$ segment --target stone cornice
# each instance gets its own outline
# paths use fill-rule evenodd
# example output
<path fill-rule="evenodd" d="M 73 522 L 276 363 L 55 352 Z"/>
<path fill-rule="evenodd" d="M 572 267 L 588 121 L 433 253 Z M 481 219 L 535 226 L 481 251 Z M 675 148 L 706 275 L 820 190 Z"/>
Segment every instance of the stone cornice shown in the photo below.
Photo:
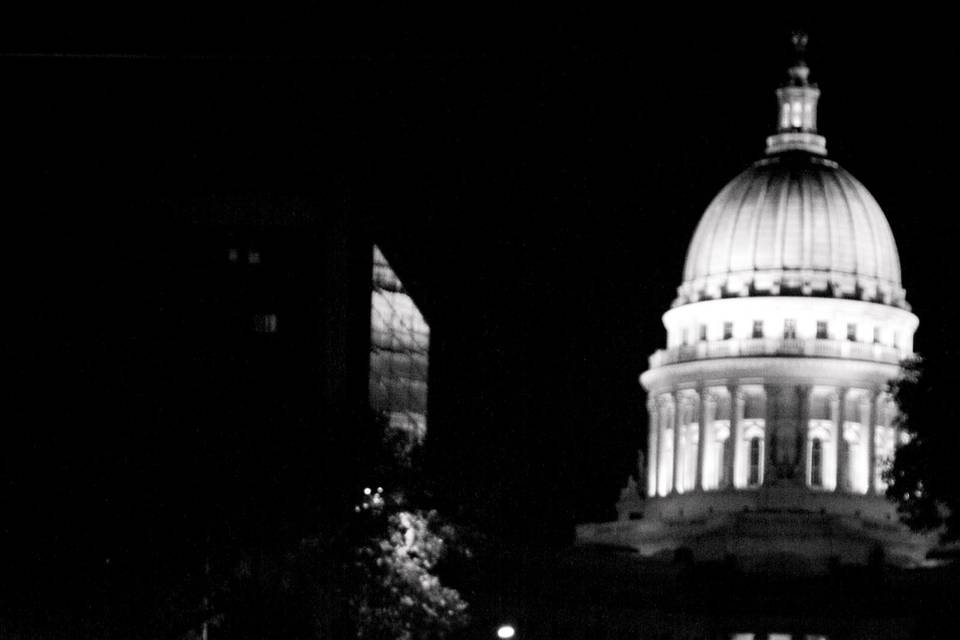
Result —
<path fill-rule="evenodd" d="M 640 382 L 647 391 L 653 394 L 668 392 L 679 385 L 687 386 L 701 384 L 705 381 L 727 381 L 720 384 L 736 384 L 748 379 L 752 382 L 761 380 L 763 384 L 792 384 L 850 386 L 867 388 L 882 387 L 899 374 L 900 368 L 898 364 L 831 358 L 797 357 L 741 357 L 691 361 L 667 365 L 646 371 L 640 377 Z"/>

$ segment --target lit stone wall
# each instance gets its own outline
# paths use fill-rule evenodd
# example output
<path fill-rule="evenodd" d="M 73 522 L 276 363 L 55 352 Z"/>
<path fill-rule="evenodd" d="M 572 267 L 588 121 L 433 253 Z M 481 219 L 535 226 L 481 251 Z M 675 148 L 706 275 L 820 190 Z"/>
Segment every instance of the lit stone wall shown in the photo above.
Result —
<path fill-rule="evenodd" d="M 910 356 L 918 318 L 903 308 L 847 299 L 762 297 L 712 300 L 675 307 L 664 314 L 668 347 L 653 354 L 641 381 L 648 392 L 649 428 L 646 495 L 662 497 L 696 491 L 749 490 L 765 486 L 796 486 L 812 491 L 878 495 L 886 489 L 881 475 L 892 455 L 899 436 L 895 430 L 895 407 L 886 386 L 897 376 L 900 359 Z"/>
<path fill-rule="evenodd" d="M 685 347 L 692 352 L 699 343 L 726 343 L 729 352 L 743 341 L 762 339 L 775 340 L 819 341 L 818 345 L 828 356 L 831 345 L 847 351 L 838 355 L 871 359 L 881 357 L 887 361 L 897 362 L 912 352 L 914 335 L 918 324 L 917 317 L 906 309 L 874 303 L 836 298 L 798 297 L 777 296 L 772 304 L 769 297 L 717 299 L 675 307 L 664 314 L 663 320 L 667 333 L 667 350 Z M 813 352 L 804 355 L 819 355 Z"/>
<path fill-rule="evenodd" d="M 430 329 L 418 307 L 406 291 L 379 248 L 375 246 L 373 250 L 373 263 L 371 309 L 371 336 L 369 392 L 371 408 L 386 419 L 389 429 L 403 432 L 412 442 L 421 442 L 426 432 L 427 393 Z"/>

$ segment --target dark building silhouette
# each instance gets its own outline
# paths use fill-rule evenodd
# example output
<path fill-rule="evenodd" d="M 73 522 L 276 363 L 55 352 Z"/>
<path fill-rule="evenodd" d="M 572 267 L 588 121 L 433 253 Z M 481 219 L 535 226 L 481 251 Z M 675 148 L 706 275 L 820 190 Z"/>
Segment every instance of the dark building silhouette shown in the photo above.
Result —
<path fill-rule="evenodd" d="M 229 513 L 241 520 L 231 526 L 254 535 L 280 536 L 282 526 L 297 532 L 317 517 L 315 508 L 335 513 L 345 505 L 362 472 L 362 446 L 369 439 L 365 392 L 370 244 L 357 229 L 350 231 L 344 210 L 307 200 L 216 195 L 183 205 L 192 209 L 194 222 L 176 234 L 181 244 L 170 248 L 169 260 L 182 266 L 171 273 L 163 304 L 170 335 L 165 355 L 171 375 L 163 389 L 183 412 L 177 418 L 184 437 L 183 451 L 197 451 L 194 471 L 207 481 L 208 499 L 194 503 L 202 509 L 222 504 L 224 519 L 212 517 L 212 527 L 228 526 Z"/>

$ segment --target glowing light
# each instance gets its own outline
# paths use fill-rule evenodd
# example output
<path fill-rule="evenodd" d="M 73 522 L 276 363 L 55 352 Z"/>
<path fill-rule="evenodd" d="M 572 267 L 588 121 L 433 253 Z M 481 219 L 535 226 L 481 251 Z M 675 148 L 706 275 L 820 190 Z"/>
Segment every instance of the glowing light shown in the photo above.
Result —
<path fill-rule="evenodd" d="M 497 637 L 503 639 L 509 639 L 515 637 L 515 628 L 511 625 L 507 624 L 502 626 L 498 628 L 497 633 Z"/>
<path fill-rule="evenodd" d="M 369 487 L 365 487 L 363 493 L 368 496 L 371 495 L 371 490 Z"/>

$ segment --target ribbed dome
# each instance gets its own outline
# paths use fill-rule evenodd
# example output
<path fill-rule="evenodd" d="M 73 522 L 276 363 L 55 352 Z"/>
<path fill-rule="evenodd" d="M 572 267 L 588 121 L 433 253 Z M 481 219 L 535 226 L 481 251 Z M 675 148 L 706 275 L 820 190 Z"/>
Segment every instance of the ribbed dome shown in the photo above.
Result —
<path fill-rule="evenodd" d="M 684 276 L 675 305 L 711 298 L 751 295 L 813 295 L 863 299 L 908 308 L 901 282 L 899 259 L 891 228 L 876 201 L 862 184 L 835 163 L 818 155 L 802 151 L 789 151 L 768 156 L 733 179 L 711 202 L 697 228 L 687 254 Z"/>

